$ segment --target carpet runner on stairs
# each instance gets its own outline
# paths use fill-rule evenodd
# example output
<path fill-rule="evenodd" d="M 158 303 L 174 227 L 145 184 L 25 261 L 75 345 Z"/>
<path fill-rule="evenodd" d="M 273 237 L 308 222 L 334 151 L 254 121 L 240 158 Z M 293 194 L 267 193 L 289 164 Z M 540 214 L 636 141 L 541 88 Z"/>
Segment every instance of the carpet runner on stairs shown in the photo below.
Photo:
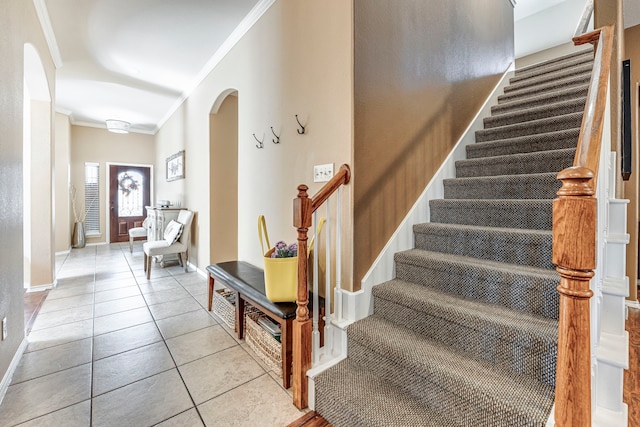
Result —
<path fill-rule="evenodd" d="M 444 180 L 445 199 L 430 201 L 430 223 L 414 225 L 415 248 L 395 255 L 396 278 L 373 288 L 374 314 L 348 327 L 348 358 L 315 377 L 315 410 L 334 426 L 545 426 L 553 403 L 557 348 L 558 286 L 559 278 L 552 264 L 551 208 L 558 189 L 557 173 L 573 163 L 593 60 L 593 50 L 587 50 L 517 70 L 484 123 L 484 129 L 476 132 L 476 143 L 467 147 L 467 159 L 456 163 L 456 178 Z"/>

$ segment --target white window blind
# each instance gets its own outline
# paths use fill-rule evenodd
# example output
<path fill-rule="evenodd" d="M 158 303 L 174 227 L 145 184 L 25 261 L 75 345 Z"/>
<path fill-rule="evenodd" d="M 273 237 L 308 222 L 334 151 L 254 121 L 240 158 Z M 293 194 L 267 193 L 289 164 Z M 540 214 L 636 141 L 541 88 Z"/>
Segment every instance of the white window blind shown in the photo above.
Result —
<path fill-rule="evenodd" d="M 99 195 L 99 163 L 87 163 L 85 165 L 85 207 L 86 211 L 85 224 L 85 232 L 87 236 L 100 234 L 100 219 L 99 214 L 100 210 Z"/>

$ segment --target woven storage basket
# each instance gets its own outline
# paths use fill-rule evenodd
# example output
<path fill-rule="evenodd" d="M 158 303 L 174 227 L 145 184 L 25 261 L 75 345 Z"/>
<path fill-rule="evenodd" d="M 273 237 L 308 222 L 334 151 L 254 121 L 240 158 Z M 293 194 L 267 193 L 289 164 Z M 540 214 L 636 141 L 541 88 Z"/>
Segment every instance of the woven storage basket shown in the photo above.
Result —
<path fill-rule="evenodd" d="M 281 343 L 276 340 L 272 335 L 261 327 L 257 322 L 260 317 L 267 317 L 259 311 L 257 312 L 247 312 L 245 318 L 245 340 L 249 346 L 268 367 L 282 378 L 282 350 Z"/>
<path fill-rule="evenodd" d="M 213 311 L 216 315 L 222 319 L 224 323 L 232 329 L 235 329 L 235 305 L 225 298 L 231 295 L 235 295 L 235 292 L 231 291 L 227 289 L 218 289 L 214 291 L 213 300 Z"/>

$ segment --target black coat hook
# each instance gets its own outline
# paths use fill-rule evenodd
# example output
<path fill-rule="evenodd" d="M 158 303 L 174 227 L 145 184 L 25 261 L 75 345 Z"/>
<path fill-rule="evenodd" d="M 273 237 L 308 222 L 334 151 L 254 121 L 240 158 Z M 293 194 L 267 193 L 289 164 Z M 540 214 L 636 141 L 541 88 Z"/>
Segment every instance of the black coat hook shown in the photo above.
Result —
<path fill-rule="evenodd" d="M 253 134 L 254 140 L 255 138 L 258 143 L 257 145 L 256 143 L 256 148 L 260 149 L 264 148 L 264 143 L 263 145 L 264 138 L 264 136 L 262 141 L 261 141 L 256 137 L 255 133 Z"/>
<path fill-rule="evenodd" d="M 303 126 L 300 122 L 298 118 L 298 116 L 296 113 L 295 117 L 297 122 L 301 129 L 297 129 L 297 133 L 300 134 L 305 134 L 305 126 Z"/>
<path fill-rule="evenodd" d="M 274 131 L 272 126 L 271 129 L 271 130 L 273 134 L 276 138 L 277 139 L 272 139 L 272 142 L 275 144 L 279 144 L 280 142 L 280 138 Z"/>

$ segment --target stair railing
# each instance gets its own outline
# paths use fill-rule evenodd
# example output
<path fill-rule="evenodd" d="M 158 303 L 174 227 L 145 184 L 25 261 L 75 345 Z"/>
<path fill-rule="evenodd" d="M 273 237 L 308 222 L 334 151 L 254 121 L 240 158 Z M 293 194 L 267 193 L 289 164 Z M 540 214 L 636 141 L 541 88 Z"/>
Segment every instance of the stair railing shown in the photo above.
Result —
<path fill-rule="evenodd" d="M 588 0 L 586 3 L 581 16 L 574 33 L 574 38 L 582 35 L 587 31 L 594 9 L 594 0 Z"/>
<path fill-rule="evenodd" d="M 325 328 L 324 335 L 326 348 L 330 348 L 331 335 L 328 331 L 330 324 L 332 286 L 330 281 L 331 277 L 331 221 L 329 200 L 336 192 L 336 246 L 334 252 L 336 262 L 335 283 L 335 298 L 333 306 L 336 311 L 336 318 L 340 321 L 342 304 L 341 297 L 341 254 L 340 229 L 341 211 L 340 188 L 350 182 L 351 173 L 349 165 L 343 164 L 335 175 L 310 199 L 307 193 L 308 188 L 305 184 L 298 186 L 298 194 L 294 202 L 294 224 L 298 232 L 298 254 L 307 254 L 308 228 L 317 223 L 317 209 L 323 205 L 327 205 L 327 214 L 325 230 L 326 240 L 326 267 L 325 272 L 326 280 L 324 312 Z M 322 310 L 319 305 L 318 272 L 318 230 L 316 226 L 314 233 L 316 243 L 316 250 L 314 250 L 313 313 L 313 322 L 309 317 L 308 259 L 304 256 L 298 256 L 298 281 L 296 318 L 293 323 L 293 403 L 297 408 L 302 409 L 308 406 L 309 394 L 307 372 L 312 366 L 312 356 L 317 361 L 320 345 L 319 314 Z"/>
<path fill-rule="evenodd" d="M 575 45 L 590 43 L 596 46 L 594 65 L 573 166 L 561 171 L 557 177 L 563 183 L 553 204 L 553 261 L 561 277 L 558 289 L 560 296 L 558 346 L 554 418 L 556 426 L 591 426 L 591 366 L 590 299 L 594 293 L 589 286 L 596 267 L 596 237 L 597 205 L 596 192 L 608 96 L 610 65 L 612 55 L 614 29 L 612 24 L 573 39 Z"/>

